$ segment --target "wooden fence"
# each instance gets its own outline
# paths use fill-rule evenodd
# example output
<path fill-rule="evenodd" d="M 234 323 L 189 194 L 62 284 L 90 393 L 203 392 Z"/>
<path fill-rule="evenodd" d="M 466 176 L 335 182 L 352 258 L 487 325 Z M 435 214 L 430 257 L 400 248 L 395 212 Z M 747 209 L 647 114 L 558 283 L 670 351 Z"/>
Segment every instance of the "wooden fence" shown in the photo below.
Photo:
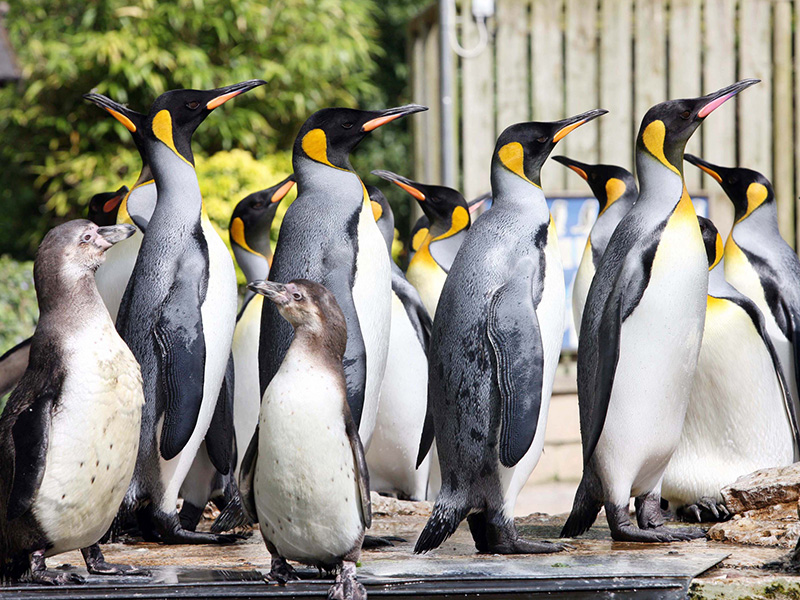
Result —
<path fill-rule="evenodd" d="M 800 212 L 795 209 L 800 183 L 800 126 L 795 126 L 796 100 L 800 95 L 800 31 L 800 0 L 496 0 L 496 15 L 489 20 L 490 43 L 481 55 L 470 59 L 455 58 L 457 182 L 468 198 L 488 190 L 490 159 L 496 137 L 507 125 L 524 120 L 554 120 L 600 106 L 611 112 L 561 141 L 556 152 L 587 162 L 610 162 L 632 169 L 634 162 L 634 142 L 641 118 L 650 106 L 667 98 L 696 97 L 747 77 L 760 78 L 761 83 L 745 91 L 736 101 L 712 114 L 691 140 L 686 150 L 725 166 L 737 164 L 764 172 L 775 185 L 782 234 L 795 246 Z M 412 21 L 409 27 L 414 101 L 429 106 L 431 110 L 415 117 L 415 177 L 435 184 L 441 180 L 439 117 L 439 30 L 437 9 L 433 5 Z M 733 211 L 715 183 L 689 164 L 685 170 L 689 191 L 706 190 L 711 199 L 711 214 L 721 231 L 727 234 Z M 583 181 L 563 167 L 549 160 L 541 175 L 545 192 L 588 191 Z M 457 21 L 460 41 L 468 47 L 477 43 L 478 31 L 469 11 L 469 1 L 459 0 Z"/>

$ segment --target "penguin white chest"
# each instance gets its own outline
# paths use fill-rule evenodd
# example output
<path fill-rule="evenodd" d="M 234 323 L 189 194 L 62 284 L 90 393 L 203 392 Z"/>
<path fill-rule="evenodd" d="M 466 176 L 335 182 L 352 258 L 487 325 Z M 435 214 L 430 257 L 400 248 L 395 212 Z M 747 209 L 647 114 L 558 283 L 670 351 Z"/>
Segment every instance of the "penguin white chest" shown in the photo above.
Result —
<path fill-rule="evenodd" d="M 88 327 L 76 338 L 68 351 L 67 373 L 52 421 L 44 475 L 41 486 L 34 500 L 33 511 L 53 547 L 48 551 L 49 555 L 87 546 L 96 542 L 111 525 L 131 480 L 138 450 L 142 408 L 144 401 L 140 368 L 132 354 L 116 333 L 107 317 L 99 335 L 97 327 Z"/>
<path fill-rule="evenodd" d="M 261 407 L 257 462 L 254 477 L 254 495 L 261 531 L 284 558 L 312 564 L 334 565 L 358 544 L 363 530 L 358 483 L 354 457 L 345 429 L 343 410 L 346 400 L 341 376 L 325 369 L 301 350 L 290 348 L 281 366 L 265 392 Z"/>
<path fill-rule="evenodd" d="M 629 497 L 655 489 L 680 438 L 702 338 L 708 283 L 708 262 L 691 202 L 673 212 L 661 237 L 652 265 L 648 284 L 639 303 L 621 326 L 618 362 L 605 423 L 595 454 L 609 496 L 617 504 L 626 503 Z"/>
<path fill-rule="evenodd" d="M 583 255 L 577 272 L 574 281 L 572 291 L 572 299 L 573 319 L 576 332 L 579 336 L 581 322 L 584 308 L 588 294 L 595 272 L 595 268 L 592 255 L 591 238 L 589 238 L 585 247 Z"/>
<path fill-rule="evenodd" d="M 424 248 L 415 254 L 414 258 L 410 264 L 406 275 L 409 282 L 417 289 L 423 302 L 431 317 L 433 318 L 446 280 L 447 274 L 432 257 L 428 248 Z"/>
<path fill-rule="evenodd" d="M 232 350 L 234 361 L 234 424 L 237 444 L 239 449 L 236 469 L 238 474 L 245 450 L 255 430 L 258 419 L 261 401 L 258 362 L 258 349 L 260 333 L 260 320 L 264 296 L 256 295 L 250 300 L 236 325 L 233 339 Z"/>
<path fill-rule="evenodd" d="M 112 321 L 116 320 L 124 293 L 134 268 L 143 237 L 141 231 L 137 228 L 133 235 L 122 244 L 116 244 L 107 250 L 105 262 L 96 271 L 95 278 L 98 290 L 110 314 Z"/>
<path fill-rule="evenodd" d="M 358 251 L 356 259 L 356 271 L 352 292 L 356 313 L 358 317 L 367 357 L 365 396 L 359 431 L 365 450 L 369 447 L 377 416 L 380 397 L 380 389 L 385 370 L 388 351 L 391 319 L 391 268 L 385 242 L 375 221 L 370 205 L 363 202 L 358 224 Z"/>

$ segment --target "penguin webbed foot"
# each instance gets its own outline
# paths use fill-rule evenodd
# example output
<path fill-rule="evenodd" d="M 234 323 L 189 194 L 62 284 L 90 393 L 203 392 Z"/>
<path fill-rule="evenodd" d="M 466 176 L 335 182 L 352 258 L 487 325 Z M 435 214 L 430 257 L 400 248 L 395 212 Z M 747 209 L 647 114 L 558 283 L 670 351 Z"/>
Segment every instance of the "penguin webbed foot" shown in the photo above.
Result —
<path fill-rule="evenodd" d="M 149 576 L 150 572 L 146 570 L 128 565 L 116 564 L 106 562 L 98 543 L 80 550 L 83 555 L 87 570 L 91 574 L 110 576 Z"/>
<path fill-rule="evenodd" d="M 513 520 L 506 520 L 500 512 L 490 516 L 484 512 L 469 514 L 467 519 L 476 548 L 479 553 L 500 554 L 533 554 L 554 553 L 564 551 L 572 546 L 563 543 L 551 542 L 543 540 L 537 541 L 528 540 L 520 537 Z"/>
<path fill-rule="evenodd" d="M 365 535 L 362 544 L 362 549 L 373 549 L 389 547 L 394 547 L 396 542 L 402 543 L 408 540 L 398 536 L 377 536 Z"/>
<path fill-rule="evenodd" d="M 661 524 L 654 524 L 647 522 L 643 515 L 639 517 L 640 524 L 650 525 L 645 528 L 638 528 L 631 523 L 627 505 L 616 505 L 606 504 L 606 513 L 612 539 L 616 541 L 623 542 L 664 543 L 683 541 L 688 541 L 705 537 L 705 532 L 698 528 L 668 528 Z"/>
<path fill-rule="evenodd" d="M 45 566 L 44 550 L 32 553 L 31 558 L 31 571 L 27 578 L 31 583 L 54 586 L 58 585 L 81 584 L 85 583 L 85 579 L 76 573 L 66 572 L 60 572 L 49 570 Z"/>
<path fill-rule="evenodd" d="M 356 579 L 356 567 L 355 563 L 348 561 L 344 561 L 341 570 L 337 575 L 335 582 L 328 591 L 328 600 L 366 600 L 367 594 L 365 587 Z"/>
<path fill-rule="evenodd" d="M 721 522 L 729 520 L 733 516 L 724 503 L 710 497 L 702 497 L 696 503 L 683 506 L 677 509 L 676 515 L 679 520 L 686 522 Z"/>
<path fill-rule="evenodd" d="M 762 569 L 773 571 L 780 571 L 788 573 L 800 573 L 800 541 L 799 541 L 795 548 L 790 554 L 783 556 L 777 560 L 769 562 L 763 565 Z"/>
<path fill-rule="evenodd" d="M 154 512 L 153 517 L 153 521 L 158 531 L 161 543 L 168 544 L 232 544 L 245 539 L 245 536 L 238 534 L 221 534 L 206 532 L 188 531 L 182 528 L 180 521 L 176 513 L 168 514 Z"/>
<path fill-rule="evenodd" d="M 271 560 L 271 567 L 270 572 L 268 575 L 268 580 L 273 581 L 282 586 L 286 585 L 288 581 L 292 581 L 299 580 L 300 578 L 295 569 L 282 557 L 274 556 Z"/>
<path fill-rule="evenodd" d="M 501 545 L 489 546 L 488 553 L 497 554 L 541 554 L 561 552 L 573 547 L 563 543 L 553 542 L 544 540 L 534 541 L 519 537 Z"/>
<path fill-rule="evenodd" d="M 182 528 L 187 531 L 195 531 L 202 517 L 203 513 L 205 507 L 200 507 L 195 505 L 185 500 L 179 514 L 179 520 Z"/>

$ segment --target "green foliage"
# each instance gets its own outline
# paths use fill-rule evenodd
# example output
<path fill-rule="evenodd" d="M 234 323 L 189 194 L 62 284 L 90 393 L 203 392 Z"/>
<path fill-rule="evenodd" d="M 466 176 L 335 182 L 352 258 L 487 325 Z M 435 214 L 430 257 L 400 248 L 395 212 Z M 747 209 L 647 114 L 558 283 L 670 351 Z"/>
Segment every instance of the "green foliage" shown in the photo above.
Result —
<path fill-rule="evenodd" d="M 177 87 L 210 88 L 256 77 L 270 82 L 214 112 L 195 137 L 195 149 L 209 154 L 240 147 L 258 157 L 289 147 L 298 127 L 312 111 L 327 105 L 351 106 L 376 103 L 381 97 L 373 81 L 375 58 L 383 53 L 376 40 L 374 0 L 178 0 L 173 2 L 110 0 L 12 0 L 6 22 L 24 77 L 20 86 L 0 89 L 0 157 L 5 167 L 0 173 L 0 251 L 31 256 L 43 233 L 59 221 L 82 215 L 90 195 L 134 179 L 139 166 L 128 132 L 113 119 L 80 96 L 93 89 L 144 112 L 159 93 Z"/>
<path fill-rule="evenodd" d="M 0 355 L 30 336 L 34 331 L 38 318 L 38 309 L 33 280 L 33 262 L 18 262 L 7 256 L 0 256 L 0 281 L 4 282 L 0 290 Z"/>

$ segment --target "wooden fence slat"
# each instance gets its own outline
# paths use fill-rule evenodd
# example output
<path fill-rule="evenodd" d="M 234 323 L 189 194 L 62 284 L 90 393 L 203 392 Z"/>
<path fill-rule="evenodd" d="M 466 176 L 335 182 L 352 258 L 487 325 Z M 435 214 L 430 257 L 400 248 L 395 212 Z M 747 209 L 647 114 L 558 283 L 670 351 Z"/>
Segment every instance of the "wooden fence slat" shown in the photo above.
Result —
<path fill-rule="evenodd" d="M 703 24 L 704 29 L 703 94 L 709 93 L 736 81 L 735 25 L 736 9 L 736 0 L 705 0 Z M 702 157 L 714 163 L 726 166 L 734 166 L 736 159 L 736 112 L 733 106 L 723 107 L 706 120 L 701 127 Z M 701 177 L 702 187 L 709 193 L 710 203 L 710 215 L 721 235 L 726 239 L 733 221 L 733 207 L 717 183 L 705 175 Z M 696 168 L 690 165 L 685 167 L 686 170 Z"/>
<path fill-rule="evenodd" d="M 792 4 L 785 0 L 774 2 L 773 51 L 773 144 L 774 152 L 772 181 L 776 195 L 780 228 L 786 240 L 795 247 L 795 225 L 794 221 L 795 203 L 793 180 L 793 151 L 792 128 L 793 119 L 792 102 Z"/>
<path fill-rule="evenodd" d="M 794 82 L 795 114 L 800 118 L 800 0 L 794 0 L 794 46 L 795 50 L 794 59 L 795 77 Z M 794 175 L 794 180 L 795 186 L 792 198 L 796 201 L 799 193 L 800 195 L 800 126 L 795 126 L 795 133 L 794 146 L 795 152 Z M 800 230 L 800 207 L 795 203 L 796 235 L 796 239 L 800 238 L 797 234 Z M 793 246 L 797 249 L 800 248 L 800 242 Z"/>
<path fill-rule="evenodd" d="M 482 193 L 490 191 L 490 167 L 496 136 L 494 125 L 494 74 L 492 60 L 492 49 L 491 44 L 476 58 L 461 59 L 462 71 L 462 89 L 461 93 L 463 114 L 462 121 L 462 157 L 463 193 L 468 200 Z M 467 48 L 474 48 L 478 41 L 478 30 L 470 12 L 466 9 L 467 18 L 464 19 L 462 42 Z"/>
<path fill-rule="evenodd" d="M 635 0 L 635 11 L 634 84 L 634 116 L 637 131 L 642 118 L 650 107 L 667 99 L 666 72 L 666 13 L 664 0 Z"/>
<path fill-rule="evenodd" d="M 533 98 L 532 119 L 539 121 L 548 121 L 557 120 L 565 116 L 563 66 L 563 27 L 562 22 L 563 0 L 533 0 L 531 9 L 532 41 L 531 50 Z M 550 189 L 562 189 L 567 179 L 565 169 L 559 165 L 551 165 L 548 160 L 543 168 L 542 181 Z"/>
<path fill-rule="evenodd" d="M 596 29 L 597 25 L 596 0 L 570 0 L 566 3 L 565 20 L 566 112 L 567 116 L 576 115 L 599 106 L 597 79 L 597 44 Z M 557 151 L 578 160 L 589 163 L 596 163 L 599 159 L 599 140 L 598 119 L 583 126 L 564 140 Z M 570 175 L 566 180 L 565 190 L 586 191 L 585 183 Z"/>
<path fill-rule="evenodd" d="M 426 145 L 426 159 L 423 171 L 423 182 L 431 184 L 439 184 L 441 180 L 441 146 L 440 127 L 441 111 L 440 102 L 439 49 L 439 27 L 438 23 L 430 27 L 426 36 L 425 46 L 426 80 L 425 105 L 429 107 L 429 110 L 421 114 L 425 133 Z"/>
<path fill-rule="evenodd" d="M 419 24 L 412 32 L 411 46 L 412 64 L 412 98 L 414 103 L 424 104 L 426 100 L 425 95 L 425 67 L 424 38 Z M 422 117 L 417 119 L 411 119 L 413 135 L 414 153 L 414 170 L 413 177 L 418 180 L 424 176 L 424 167 L 426 159 L 426 148 L 425 129 Z"/>
<path fill-rule="evenodd" d="M 529 103 L 528 46 L 529 42 L 528 33 L 528 0 L 501 0 L 497 3 L 496 22 L 497 26 L 496 35 L 497 112 L 496 119 L 496 130 L 500 132 L 510 125 L 530 119 Z"/>
<path fill-rule="evenodd" d="M 630 43 L 632 32 L 632 9 L 631 0 L 602 0 L 600 24 L 600 63 L 599 67 L 600 93 L 599 107 L 611 111 L 598 120 L 600 133 L 600 160 L 606 163 L 618 165 L 633 171 L 634 159 L 633 146 L 638 124 L 633 122 L 631 89 L 632 77 L 632 56 Z"/>
<path fill-rule="evenodd" d="M 669 65 L 668 98 L 692 98 L 702 95 L 701 84 L 701 73 L 700 4 L 695 0 L 671 0 L 669 7 Z M 695 168 L 687 168 L 684 173 L 687 187 L 690 191 L 699 190 L 701 180 L 701 172 Z M 698 155 L 702 149 L 701 137 L 703 128 L 695 133 L 687 144 L 686 151 Z"/>

